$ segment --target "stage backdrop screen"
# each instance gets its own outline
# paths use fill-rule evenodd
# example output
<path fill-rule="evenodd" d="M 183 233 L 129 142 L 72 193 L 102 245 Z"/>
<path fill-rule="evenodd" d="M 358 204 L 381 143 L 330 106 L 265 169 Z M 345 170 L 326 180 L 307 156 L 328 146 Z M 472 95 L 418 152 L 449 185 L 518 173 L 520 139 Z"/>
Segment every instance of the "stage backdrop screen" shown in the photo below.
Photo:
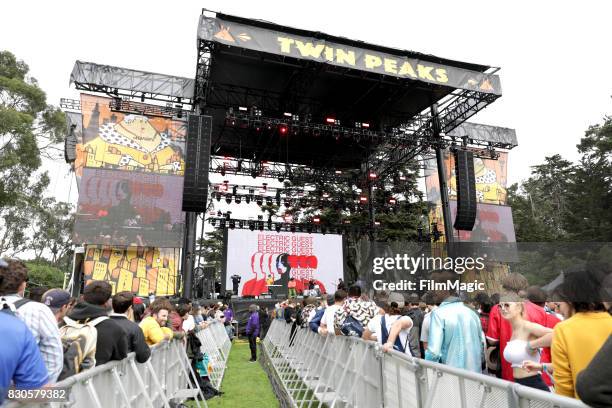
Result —
<path fill-rule="evenodd" d="M 297 292 L 299 293 L 308 288 L 308 283 L 312 278 L 318 285 L 322 293 L 334 293 L 339 278 L 343 278 L 343 248 L 341 235 L 261 231 L 237 230 L 228 230 L 226 251 L 226 290 L 233 290 L 232 276 L 238 275 L 241 279 L 238 289 L 239 296 L 258 296 L 264 293 L 287 293 L 287 285 L 290 277 L 295 278 Z"/>

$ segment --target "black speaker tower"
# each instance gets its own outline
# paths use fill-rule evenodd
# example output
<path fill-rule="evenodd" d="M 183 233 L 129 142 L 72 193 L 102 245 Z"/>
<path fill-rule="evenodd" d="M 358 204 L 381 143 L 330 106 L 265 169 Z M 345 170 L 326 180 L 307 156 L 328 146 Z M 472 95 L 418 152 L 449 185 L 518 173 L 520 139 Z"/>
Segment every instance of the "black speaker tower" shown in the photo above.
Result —
<path fill-rule="evenodd" d="M 182 210 L 186 212 L 205 212 L 207 204 L 208 180 L 212 123 L 212 116 L 190 115 L 188 121 L 188 131 L 186 145 L 186 154 L 183 197 Z"/>
<path fill-rule="evenodd" d="M 454 224 L 454 228 L 458 230 L 472 230 L 475 222 L 477 209 L 477 203 L 475 183 L 475 177 L 473 157 L 473 153 L 469 151 L 459 149 L 455 151 L 455 174 L 457 183 L 457 211 Z"/>

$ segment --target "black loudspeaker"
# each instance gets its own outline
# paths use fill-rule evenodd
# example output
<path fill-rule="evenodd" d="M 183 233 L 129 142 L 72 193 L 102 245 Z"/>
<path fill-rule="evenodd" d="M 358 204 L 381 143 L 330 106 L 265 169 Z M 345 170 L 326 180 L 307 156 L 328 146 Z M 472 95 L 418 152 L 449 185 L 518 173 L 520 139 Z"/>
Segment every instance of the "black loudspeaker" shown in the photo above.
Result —
<path fill-rule="evenodd" d="M 210 151 L 212 124 L 212 116 L 190 115 L 188 121 L 188 131 L 186 144 L 184 184 L 182 210 L 186 212 L 205 212 L 207 207 L 208 179 L 210 156 Z"/>
<path fill-rule="evenodd" d="M 457 188 L 457 211 L 454 225 L 454 229 L 472 231 L 476 218 L 477 208 L 477 200 L 475 182 L 475 175 L 474 168 L 473 153 L 465 150 L 457 150 L 455 153 L 455 172 Z"/>

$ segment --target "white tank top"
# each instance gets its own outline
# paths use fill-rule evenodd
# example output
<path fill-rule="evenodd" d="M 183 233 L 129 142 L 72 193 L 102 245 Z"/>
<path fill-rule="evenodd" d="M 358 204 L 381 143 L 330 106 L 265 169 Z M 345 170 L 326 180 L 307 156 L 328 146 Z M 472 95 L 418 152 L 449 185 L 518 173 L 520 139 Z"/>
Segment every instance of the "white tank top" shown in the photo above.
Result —
<path fill-rule="evenodd" d="M 507 343 L 503 355 L 505 360 L 510 363 L 513 368 L 522 368 L 522 363 L 526 360 L 534 361 L 539 363 L 540 359 L 539 353 L 535 352 L 533 354 L 529 354 L 527 350 L 527 341 L 521 340 L 512 340 Z"/>

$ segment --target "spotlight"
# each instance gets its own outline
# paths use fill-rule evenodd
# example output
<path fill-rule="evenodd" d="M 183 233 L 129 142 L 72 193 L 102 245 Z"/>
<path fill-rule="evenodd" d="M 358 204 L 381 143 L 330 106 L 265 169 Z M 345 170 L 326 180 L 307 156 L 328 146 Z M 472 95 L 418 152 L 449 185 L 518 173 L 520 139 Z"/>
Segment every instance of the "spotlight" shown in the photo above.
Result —
<path fill-rule="evenodd" d="M 320 223 L 320 219 L 319 217 L 315 217 L 314 219 L 313 217 L 313 222 L 317 224 Z"/>
<path fill-rule="evenodd" d="M 263 205 L 263 197 L 259 196 L 258 196 L 256 197 L 255 198 L 256 204 L 259 206 Z"/>
<path fill-rule="evenodd" d="M 359 202 L 362 203 L 367 203 L 368 200 L 366 196 L 360 196 L 359 198 Z"/>
<path fill-rule="evenodd" d="M 374 179 L 378 178 L 377 177 L 377 174 L 373 172 L 369 172 L 369 173 L 368 177 L 373 180 Z"/>
<path fill-rule="evenodd" d="M 395 198 L 390 198 L 389 201 L 389 203 L 395 205 L 397 202 Z"/>
<path fill-rule="evenodd" d="M 285 136 L 288 132 L 288 126 L 285 124 L 280 124 L 278 128 L 279 133 L 281 136 Z"/>
<path fill-rule="evenodd" d="M 241 197 L 236 195 L 234 198 L 234 200 L 236 204 L 240 204 L 241 202 Z"/>
<path fill-rule="evenodd" d="M 247 111 L 247 107 L 240 106 L 238 107 L 239 111 L 245 112 Z"/>

